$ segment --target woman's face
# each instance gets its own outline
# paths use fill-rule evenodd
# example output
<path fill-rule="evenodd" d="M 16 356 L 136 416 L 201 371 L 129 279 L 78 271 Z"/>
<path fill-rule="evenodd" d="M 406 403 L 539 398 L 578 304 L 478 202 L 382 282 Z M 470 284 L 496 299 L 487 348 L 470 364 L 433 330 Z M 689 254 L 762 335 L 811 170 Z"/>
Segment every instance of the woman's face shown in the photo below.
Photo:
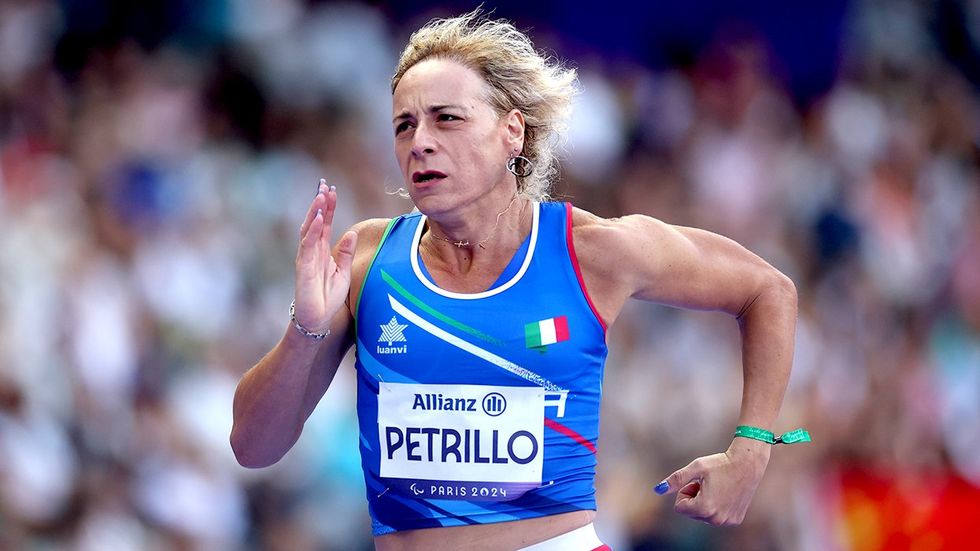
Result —
<path fill-rule="evenodd" d="M 516 132 L 508 122 L 512 117 L 500 118 L 485 100 L 488 85 L 475 71 L 456 62 L 443 59 L 428 59 L 415 65 L 404 74 L 393 94 L 393 123 L 395 138 L 395 151 L 406 186 L 417 208 L 429 215 L 447 211 L 473 202 L 501 183 L 514 182 L 505 167 Z"/>

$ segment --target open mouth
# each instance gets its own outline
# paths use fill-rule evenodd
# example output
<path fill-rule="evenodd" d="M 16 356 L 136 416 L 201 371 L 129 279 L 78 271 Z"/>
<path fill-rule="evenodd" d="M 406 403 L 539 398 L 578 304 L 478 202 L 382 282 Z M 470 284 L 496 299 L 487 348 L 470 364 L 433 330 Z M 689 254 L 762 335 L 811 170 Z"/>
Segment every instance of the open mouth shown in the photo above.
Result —
<path fill-rule="evenodd" d="M 426 171 L 422 172 L 417 172 L 413 173 L 412 178 L 413 183 L 419 184 L 422 183 L 426 183 L 445 178 L 446 176 L 445 174 L 437 171 Z"/>

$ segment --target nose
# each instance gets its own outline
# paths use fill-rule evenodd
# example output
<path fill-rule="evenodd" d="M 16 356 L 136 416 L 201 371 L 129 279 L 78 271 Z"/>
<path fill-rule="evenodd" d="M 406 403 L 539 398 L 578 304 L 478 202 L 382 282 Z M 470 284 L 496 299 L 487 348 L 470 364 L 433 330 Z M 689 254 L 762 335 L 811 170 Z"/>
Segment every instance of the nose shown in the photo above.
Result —
<path fill-rule="evenodd" d="M 421 158 L 422 156 L 434 153 L 436 144 L 433 136 L 425 122 L 420 122 L 413 132 L 411 153 L 414 157 Z"/>

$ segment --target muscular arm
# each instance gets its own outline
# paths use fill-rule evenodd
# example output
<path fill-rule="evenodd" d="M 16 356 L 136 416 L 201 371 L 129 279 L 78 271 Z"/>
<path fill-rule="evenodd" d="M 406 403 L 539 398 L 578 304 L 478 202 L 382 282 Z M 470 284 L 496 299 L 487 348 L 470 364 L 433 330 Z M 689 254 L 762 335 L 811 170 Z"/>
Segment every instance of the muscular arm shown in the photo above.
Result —
<path fill-rule="evenodd" d="M 703 230 L 674 226 L 646 217 L 630 217 L 622 220 L 620 230 L 642 235 L 641 241 L 625 251 L 636 270 L 626 274 L 626 284 L 635 298 L 692 309 L 723 311 L 736 318 L 741 332 L 744 388 L 739 423 L 770 429 L 778 412 L 791 369 L 797 312 L 796 290 L 791 280 L 760 258 L 732 240 Z"/>
<path fill-rule="evenodd" d="M 236 390 L 233 406 L 233 423 L 231 443 L 237 459 L 243 466 L 255 468 L 268 466 L 278 461 L 297 441 L 305 423 L 333 380 L 340 362 L 352 345 L 354 332 L 352 312 L 371 258 L 386 224 L 386 220 L 370 220 L 355 225 L 352 229 L 358 236 L 351 273 L 352 277 L 346 305 L 339 310 L 330 322 L 330 335 L 321 341 L 300 334 L 287 319 L 285 333 L 276 346 L 243 376 Z M 337 256 L 339 243 L 332 252 Z"/>
<path fill-rule="evenodd" d="M 277 462 L 298 440 L 305 422 L 329 386 L 343 357 L 352 344 L 350 312 L 344 308 L 331 322 L 331 335 L 321 342 L 299 334 L 290 322 L 277 345 L 243 376 L 236 390 L 233 406 L 234 421 L 231 436 L 231 445 L 240 464 L 252 468 L 265 467 Z"/>
<path fill-rule="evenodd" d="M 631 216 L 613 220 L 604 220 L 577 210 L 575 239 L 583 267 L 583 276 L 601 314 L 611 322 L 629 297 L 685 308 L 726 312 L 737 320 L 741 334 L 742 351 L 743 391 L 739 423 L 771 430 L 779 410 L 791 370 L 797 311 L 796 291 L 792 281 L 757 256 L 730 239 L 703 230 L 669 225 L 646 216 Z M 735 440 L 722 457 L 701 458 L 670 476 L 671 488 L 682 492 L 678 499 L 678 511 L 715 524 L 732 524 L 740 522 L 768 461 L 770 445 L 741 438 Z M 699 486 L 685 494 L 683 488 L 693 479 L 704 480 L 707 469 L 716 467 L 727 460 L 737 467 L 729 478 L 737 488 L 726 493 L 737 494 L 726 506 L 727 495 L 706 492 L 694 508 Z M 725 490 L 723 477 L 719 484 Z"/>

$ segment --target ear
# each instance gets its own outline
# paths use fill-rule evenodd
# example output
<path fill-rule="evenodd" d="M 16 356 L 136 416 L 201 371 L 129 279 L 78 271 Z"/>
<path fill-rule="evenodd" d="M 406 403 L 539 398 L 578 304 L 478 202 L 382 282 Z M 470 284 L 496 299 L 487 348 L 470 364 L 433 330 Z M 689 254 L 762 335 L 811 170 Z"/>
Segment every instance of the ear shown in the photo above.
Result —
<path fill-rule="evenodd" d="M 523 149 L 525 134 L 525 120 L 523 115 L 518 109 L 513 109 L 503 117 L 506 130 L 506 142 L 508 149 L 512 151 L 516 149 L 520 153 Z"/>

